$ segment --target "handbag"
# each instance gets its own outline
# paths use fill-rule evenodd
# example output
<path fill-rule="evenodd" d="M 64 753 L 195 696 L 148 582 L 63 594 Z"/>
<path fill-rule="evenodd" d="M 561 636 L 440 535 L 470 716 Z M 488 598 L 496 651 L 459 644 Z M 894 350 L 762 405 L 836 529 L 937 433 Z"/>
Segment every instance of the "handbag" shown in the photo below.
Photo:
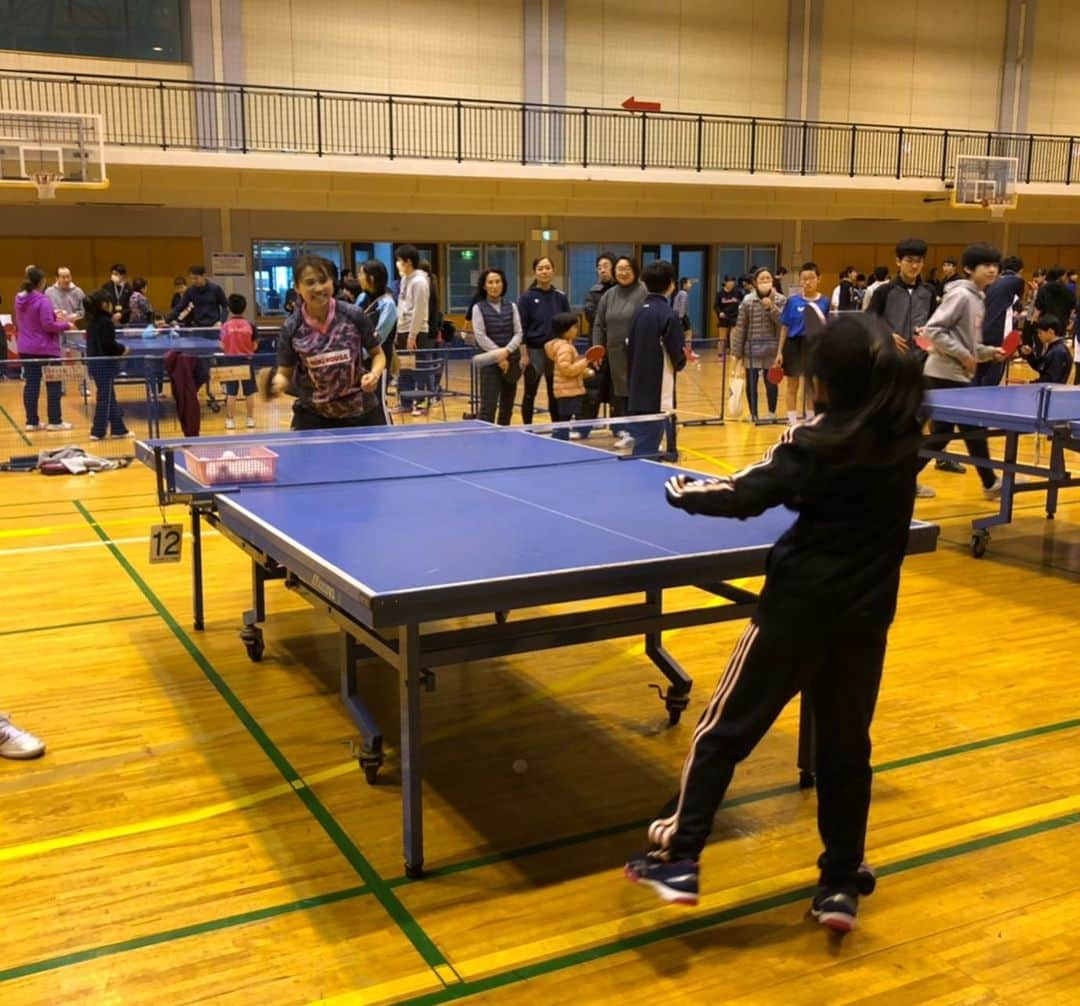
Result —
<path fill-rule="evenodd" d="M 743 371 L 739 369 L 732 377 L 730 382 L 727 409 L 727 415 L 735 421 L 741 417 L 743 410 L 746 383 Z"/>

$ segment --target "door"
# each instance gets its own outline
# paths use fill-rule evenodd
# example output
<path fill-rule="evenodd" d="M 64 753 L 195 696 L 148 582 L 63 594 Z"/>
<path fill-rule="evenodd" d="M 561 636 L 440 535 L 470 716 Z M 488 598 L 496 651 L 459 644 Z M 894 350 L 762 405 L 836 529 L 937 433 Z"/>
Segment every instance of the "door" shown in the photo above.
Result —
<path fill-rule="evenodd" d="M 668 244 L 642 245 L 642 267 L 661 258 L 671 262 L 676 272 L 676 291 L 683 279 L 693 280 L 693 284 L 689 291 L 688 316 L 691 328 L 695 338 L 705 338 L 708 333 L 707 319 L 708 289 L 708 246 L 683 246 Z"/>

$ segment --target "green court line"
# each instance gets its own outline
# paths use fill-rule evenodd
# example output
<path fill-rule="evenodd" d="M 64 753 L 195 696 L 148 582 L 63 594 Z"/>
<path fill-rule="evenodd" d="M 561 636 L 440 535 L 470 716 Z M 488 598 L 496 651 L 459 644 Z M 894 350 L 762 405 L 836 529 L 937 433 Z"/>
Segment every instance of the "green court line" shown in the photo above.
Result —
<path fill-rule="evenodd" d="M 423 879 L 456 874 L 532 855 L 569 847 L 646 828 L 652 818 L 609 826 L 593 831 L 567 836 L 427 870 Z M 873 769 L 875 775 L 985 749 L 1003 746 L 1027 739 L 1080 728 L 1080 717 L 930 751 L 882 763 Z M 776 797 L 800 792 L 800 787 L 793 783 L 741 795 L 725 801 L 722 806 L 726 809 L 758 802 Z M 389 885 L 394 888 L 418 882 L 416 879 L 402 875 L 389 880 Z"/>
<path fill-rule="evenodd" d="M 42 960 L 0 971 L 0 982 L 22 978 L 89 961 L 248 924 L 346 901 L 371 892 L 367 885 L 363 885 L 235 915 L 229 917 L 191 925 Z"/>
<path fill-rule="evenodd" d="M 158 614 L 258 745 L 295 792 L 358 875 L 372 891 L 382 906 L 409 940 L 425 962 L 442 982 L 437 968 L 444 967 L 453 970 L 450 963 L 317 797 L 304 783 L 302 778 L 149 586 L 81 501 L 75 499 L 74 505 Z"/>
<path fill-rule="evenodd" d="M 56 969 L 86 960 L 108 956 L 197 935 L 203 935 L 256 920 L 243 916 L 233 916 L 187 928 L 141 937 L 95 949 L 49 959 L 0 972 L 0 981 Z M 556 839 L 426 871 L 425 880 L 456 874 L 498 863 L 642 829 L 649 823 L 645 821 L 614 825 L 583 834 Z M 876 768 L 876 773 L 894 770 L 994 747 L 1007 745 L 1022 740 L 1061 732 L 1080 727 L 1080 717 L 966 743 L 887 762 Z M 726 809 L 800 791 L 799 786 L 793 784 L 744 794 L 725 802 Z M 265 909 L 263 917 L 267 918 L 302 910 L 329 902 L 316 898 Z M 367 885 L 326 895 L 322 898 L 341 902 L 373 892 Z M 394 888 L 418 882 L 412 878 L 402 876 L 387 881 L 387 887 Z M 887 875 L 897 868 L 891 866 L 878 869 L 878 875 Z"/>
<path fill-rule="evenodd" d="M 441 991 L 425 994 L 403 1001 L 403 1006 L 429 1006 L 467 998 L 486 992 L 500 989 L 682 936 L 693 934 L 733 921 L 811 898 L 817 889 L 813 886 L 806 886 L 611 942 L 598 946 L 445 988 Z M 1070 814 L 961 843 L 899 861 L 877 871 L 879 876 L 894 875 L 1055 830 L 1080 824 L 1080 811 Z"/>
<path fill-rule="evenodd" d="M 32 442 L 26 434 L 24 430 L 20 428 L 8 411 L 1 403 L 0 405 L 0 411 L 14 430 L 19 435 L 22 440 L 24 445 L 33 447 Z"/>
<path fill-rule="evenodd" d="M 244 916 L 236 916 L 200 925 L 139 938 L 0 972 L 0 982 L 16 977 L 64 967 L 68 964 L 129 951 L 194 935 L 200 935 L 251 921 Z M 644 828 L 650 819 L 609 826 L 589 832 L 534 844 L 425 871 L 426 879 L 456 874 L 523 857 L 559 849 Z M 883 763 L 873 768 L 876 774 L 1009 744 L 1031 738 L 1059 733 L 1080 727 L 1079 717 L 939 749 Z M 194 645 L 164 611 L 160 603 L 77 499 L 75 504 L 110 548 L 117 559 L 189 650 Z M 800 792 L 796 783 L 744 794 L 726 801 L 724 807 L 729 808 Z M 317 907 L 317 899 L 307 899 L 314 903 L 296 902 L 264 910 L 266 917 Z M 810 895 L 800 892 L 766 899 L 753 911 L 763 911 Z M 334 900 L 344 900 L 375 892 L 366 885 L 325 896 Z M 418 882 L 412 878 L 402 876 L 383 882 L 390 889 Z M 918 865 L 945 857 L 945 853 L 932 853 L 918 858 Z M 902 871 L 902 865 L 896 864 L 877 870 L 880 876 Z M 729 910 L 733 919 L 749 913 L 740 908 Z M 992 838 L 977 841 L 990 845 L 998 843 Z M 471 995 L 484 990 L 473 983 Z M 196 660 L 203 666 L 200 653 Z"/>
<path fill-rule="evenodd" d="M 158 616 L 154 613 L 145 613 L 136 615 L 124 616 L 57 624 L 0 631 L 0 637 L 16 635 L 69 629 L 97 625 L 101 625 L 138 620 L 152 619 Z"/>

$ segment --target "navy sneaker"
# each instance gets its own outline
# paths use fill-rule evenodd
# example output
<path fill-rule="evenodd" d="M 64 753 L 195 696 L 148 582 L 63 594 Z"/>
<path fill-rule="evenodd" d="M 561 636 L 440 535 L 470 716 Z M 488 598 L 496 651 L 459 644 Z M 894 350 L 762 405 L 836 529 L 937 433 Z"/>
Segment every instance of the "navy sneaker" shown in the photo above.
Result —
<path fill-rule="evenodd" d="M 699 888 L 699 863 L 695 860 L 664 861 L 649 852 L 631 858 L 624 867 L 624 874 L 631 882 L 644 884 L 652 887 L 663 901 L 676 904 L 697 905 Z"/>
<path fill-rule="evenodd" d="M 858 905 L 858 895 L 839 891 L 830 891 L 824 888 L 813 899 L 810 910 L 813 917 L 820 923 L 836 933 L 849 933 L 855 928 Z"/>
<path fill-rule="evenodd" d="M 858 893 L 863 896 L 868 896 L 874 892 L 876 885 L 876 876 L 873 869 L 869 864 L 864 862 L 860 865 L 856 879 L 856 885 Z"/>

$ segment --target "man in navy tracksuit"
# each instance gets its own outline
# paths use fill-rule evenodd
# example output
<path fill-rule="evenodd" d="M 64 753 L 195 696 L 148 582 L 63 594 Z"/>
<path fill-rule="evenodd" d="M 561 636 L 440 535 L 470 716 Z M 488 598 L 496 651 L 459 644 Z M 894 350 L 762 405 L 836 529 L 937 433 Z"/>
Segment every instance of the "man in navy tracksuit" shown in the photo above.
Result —
<path fill-rule="evenodd" d="M 571 312 L 569 301 L 565 294 L 553 285 L 554 268 L 550 259 L 545 256 L 533 261 L 535 281 L 518 299 L 517 305 L 524 336 L 524 346 L 527 359 L 523 359 L 524 387 L 521 409 L 523 424 L 532 424 L 537 390 L 543 374 L 547 388 L 549 417 L 554 418 L 553 362 L 546 355 L 545 345 L 552 337 L 552 320 L 557 314 Z"/>
<path fill-rule="evenodd" d="M 988 286 L 985 292 L 985 312 L 982 329 L 982 341 L 984 345 L 999 346 L 1003 344 L 1010 315 L 1018 301 L 1022 304 L 1026 286 L 1022 274 L 1024 264 L 1018 257 L 1010 256 L 1002 260 L 1002 274 Z M 978 364 L 972 386 L 997 386 L 1001 382 L 1007 363 L 990 361 Z"/>
<path fill-rule="evenodd" d="M 648 415 L 673 411 L 675 406 L 675 373 L 686 365 L 684 333 L 680 322 L 668 299 L 675 288 L 675 272 L 671 262 L 656 260 L 644 268 L 641 278 L 648 291 L 646 299 L 634 316 L 627 342 L 628 415 Z M 629 431 L 634 441 L 633 450 L 634 455 L 653 455 L 658 453 L 664 428 L 661 424 L 632 424 Z"/>

